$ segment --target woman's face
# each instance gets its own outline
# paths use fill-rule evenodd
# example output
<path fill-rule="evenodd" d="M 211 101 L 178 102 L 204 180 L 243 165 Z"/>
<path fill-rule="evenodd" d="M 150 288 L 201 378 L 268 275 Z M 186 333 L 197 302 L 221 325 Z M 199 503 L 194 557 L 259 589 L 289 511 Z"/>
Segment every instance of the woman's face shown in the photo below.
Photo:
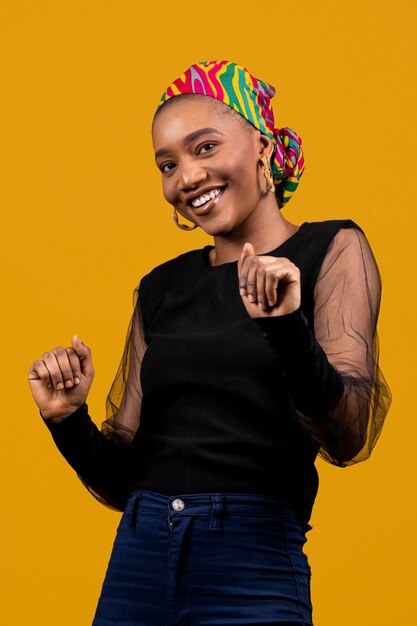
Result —
<path fill-rule="evenodd" d="M 176 98 L 159 112 L 154 121 L 152 132 L 156 163 L 161 172 L 164 197 L 181 215 L 196 224 L 213 236 L 229 233 L 237 228 L 260 206 L 267 196 L 266 185 L 261 158 L 262 151 L 269 159 L 273 147 L 272 142 L 253 127 L 245 124 L 235 115 L 217 104 L 212 98 L 205 96 L 197 96 L 189 98 Z M 208 195 L 213 196 L 206 202 Z"/>

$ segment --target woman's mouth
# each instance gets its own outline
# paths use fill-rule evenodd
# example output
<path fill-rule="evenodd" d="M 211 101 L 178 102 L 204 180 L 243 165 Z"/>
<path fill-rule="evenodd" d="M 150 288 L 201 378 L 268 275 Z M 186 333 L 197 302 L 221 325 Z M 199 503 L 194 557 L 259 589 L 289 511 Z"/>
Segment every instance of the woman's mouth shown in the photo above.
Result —
<path fill-rule="evenodd" d="M 204 215 L 208 213 L 214 206 L 218 204 L 222 197 L 227 186 L 223 186 L 215 189 L 192 202 L 190 202 L 190 206 L 193 212 L 197 215 Z M 198 205 L 196 206 L 192 205 L 194 201 Z"/>

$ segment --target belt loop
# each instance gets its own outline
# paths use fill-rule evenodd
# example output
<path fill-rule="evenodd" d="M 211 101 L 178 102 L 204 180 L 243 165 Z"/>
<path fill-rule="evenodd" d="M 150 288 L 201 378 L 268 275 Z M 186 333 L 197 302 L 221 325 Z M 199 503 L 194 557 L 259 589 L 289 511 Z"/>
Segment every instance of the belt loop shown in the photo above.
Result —
<path fill-rule="evenodd" d="M 210 519 L 210 525 L 209 530 L 221 530 L 221 516 L 223 513 L 223 507 L 222 496 L 217 493 L 212 494 L 212 511 Z"/>
<path fill-rule="evenodd" d="M 308 523 L 309 522 L 303 521 L 303 530 L 305 534 L 314 528 L 313 527 L 313 526 Z"/>
<path fill-rule="evenodd" d="M 129 526 L 132 532 L 136 532 L 136 522 L 137 508 L 142 496 L 142 492 L 135 492 L 131 497 L 127 504 L 126 513 L 128 520 Z"/>

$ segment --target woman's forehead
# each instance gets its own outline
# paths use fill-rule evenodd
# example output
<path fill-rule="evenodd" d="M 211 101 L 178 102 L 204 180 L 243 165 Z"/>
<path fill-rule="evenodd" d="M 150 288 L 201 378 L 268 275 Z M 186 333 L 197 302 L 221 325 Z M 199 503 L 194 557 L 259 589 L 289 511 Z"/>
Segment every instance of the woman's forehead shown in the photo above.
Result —
<path fill-rule="evenodd" d="M 219 107 L 216 100 L 207 96 L 196 98 L 172 98 L 177 101 L 164 106 L 155 118 L 152 132 L 156 151 L 165 143 L 182 141 L 190 135 L 204 129 L 212 129 L 207 131 L 220 133 L 224 136 L 228 136 L 243 132 L 242 128 L 233 112 L 225 111 L 223 107 Z"/>

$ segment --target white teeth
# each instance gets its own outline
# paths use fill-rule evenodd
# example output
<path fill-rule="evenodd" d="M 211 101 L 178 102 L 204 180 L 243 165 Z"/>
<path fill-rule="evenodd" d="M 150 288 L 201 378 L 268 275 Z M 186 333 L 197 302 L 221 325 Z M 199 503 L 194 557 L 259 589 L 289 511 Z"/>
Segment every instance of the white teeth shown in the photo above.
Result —
<path fill-rule="evenodd" d="M 192 206 L 197 207 L 199 207 L 220 194 L 220 189 L 216 189 L 211 191 L 207 194 L 203 195 L 198 198 L 191 201 Z"/>

